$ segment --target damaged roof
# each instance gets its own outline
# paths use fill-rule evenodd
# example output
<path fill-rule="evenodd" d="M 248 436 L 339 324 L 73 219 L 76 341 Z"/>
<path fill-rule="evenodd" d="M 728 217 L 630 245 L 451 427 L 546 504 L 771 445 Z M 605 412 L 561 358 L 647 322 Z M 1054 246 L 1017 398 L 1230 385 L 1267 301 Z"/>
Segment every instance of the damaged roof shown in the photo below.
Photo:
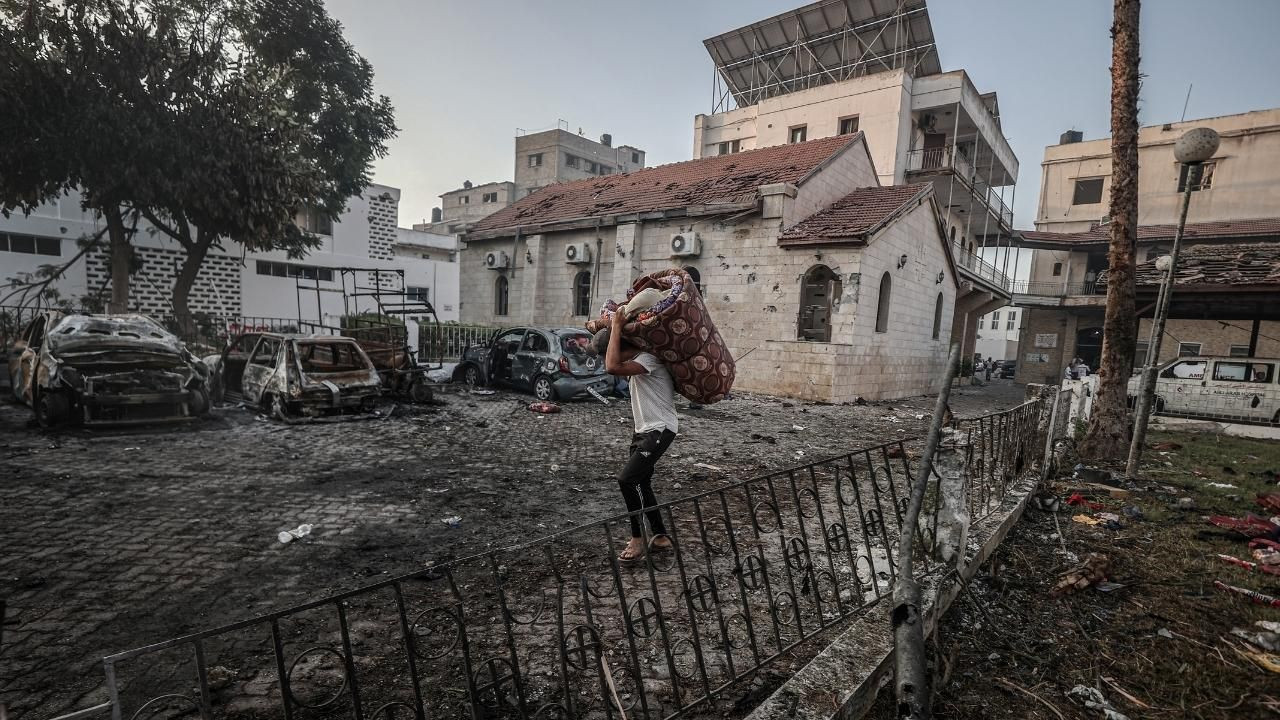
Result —
<path fill-rule="evenodd" d="M 1261 237 L 1280 237 L 1280 218 L 1263 218 L 1259 219 L 1189 223 L 1185 226 L 1184 239 L 1188 241 Z M 1026 230 L 1018 232 L 1024 240 L 1023 247 L 1054 247 L 1105 244 L 1109 243 L 1109 225 L 1095 224 L 1089 230 L 1075 233 L 1066 233 Z M 1176 224 L 1154 224 L 1138 226 L 1138 242 L 1172 241 L 1176 232 Z"/>
<path fill-rule="evenodd" d="M 1206 245 L 1193 246 L 1182 250 L 1179 254 L 1175 280 L 1176 286 L 1224 286 L 1275 285 L 1280 284 L 1280 245 L 1272 243 L 1250 243 L 1244 244 Z M 1136 265 L 1135 274 L 1137 285 L 1158 285 L 1163 278 L 1153 259 Z"/>
<path fill-rule="evenodd" d="M 926 197 L 933 187 L 930 183 L 859 188 L 781 233 L 778 242 L 780 247 L 852 242 L 863 244 L 866 238 L 885 225 L 906 207 Z"/>
<path fill-rule="evenodd" d="M 860 132 L 799 143 L 776 146 L 658 166 L 631 172 L 547 186 L 476 223 L 469 232 L 480 233 L 589 218 L 632 214 L 701 206 L 755 202 L 759 186 L 777 183 L 797 183 L 847 146 L 863 139 Z"/>

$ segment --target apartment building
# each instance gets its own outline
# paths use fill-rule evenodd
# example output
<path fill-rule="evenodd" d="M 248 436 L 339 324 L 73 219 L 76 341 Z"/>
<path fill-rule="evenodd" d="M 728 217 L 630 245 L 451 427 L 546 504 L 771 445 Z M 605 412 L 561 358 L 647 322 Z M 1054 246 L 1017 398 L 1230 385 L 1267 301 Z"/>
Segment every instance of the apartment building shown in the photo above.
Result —
<path fill-rule="evenodd" d="M 975 348 L 975 355 L 983 359 L 1000 360 L 1016 360 L 1021 326 L 1022 308 L 1008 306 L 978 318 L 977 326 L 977 340 Z"/>
<path fill-rule="evenodd" d="M 1187 264 L 1206 263 L 1201 273 L 1180 273 L 1174 297 L 1176 312 L 1167 324 L 1160 361 L 1191 354 L 1235 355 L 1250 354 L 1280 355 L 1280 345 L 1269 339 L 1280 336 L 1280 322 L 1268 315 L 1280 286 L 1253 271 L 1251 264 L 1269 268 L 1267 247 L 1280 241 L 1280 108 L 1148 126 L 1139 130 L 1139 352 L 1135 364 L 1145 363 L 1151 308 L 1161 275 L 1153 270 L 1155 259 L 1169 252 L 1175 232 L 1181 195 L 1188 181 L 1186 170 L 1173 159 L 1173 144 L 1184 132 L 1196 127 L 1211 127 L 1221 135 L 1221 145 L 1193 187 L 1183 248 Z M 1030 279 L 1016 285 L 1015 302 L 1026 310 L 1018 374 L 1019 381 L 1038 382 L 1061 376 L 1065 363 L 1078 356 L 1095 369 L 1100 361 L 1105 300 L 1111 164 L 1109 137 L 1084 141 L 1079 132 L 1068 132 L 1045 150 L 1036 231 L 1024 231 L 1016 245 L 1034 250 Z M 1211 301 L 1208 293 L 1216 287 L 1222 296 Z M 1224 264 L 1245 263 L 1228 273 Z"/>
<path fill-rule="evenodd" d="M 524 197 L 547 185 L 634 171 L 645 167 L 645 151 L 629 145 L 613 146 L 611 134 L 602 134 L 598 141 L 568 131 L 567 126 L 530 133 L 522 132 L 515 137 L 515 188 L 518 197 Z"/>
<path fill-rule="evenodd" d="M 207 256 L 190 294 L 192 313 L 229 318 L 248 316 L 330 322 L 344 314 L 343 268 L 364 268 L 360 274 L 346 273 L 347 287 L 379 280 L 398 287 L 398 271 L 404 271 L 406 284 L 426 288 L 437 307 L 457 307 L 458 271 L 454 238 L 430 237 L 397 226 L 400 189 L 374 184 L 348 200 L 347 208 L 337 221 L 302 212 L 297 222 L 320 238 L 322 245 L 302 258 L 291 258 L 283 251 L 245 253 L 233 242 Z M 31 214 L 0 218 L 0 281 L 6 281 L 49 265 L 62 265 L 77 257 L 79 238 L 93 235 L 104 226 L 101 220 L 80 207 L 80 194 L 73 192 L 36 208 Z M 172 286 L 185 253 L 178 244 L 141 221 L 133 239 L 136 267 L 130 283 L 129 310 L 154 315 L 172 314 Z M 110 295 L 109 255 L 104 244 L 91 249 L 69 266 L 54 287 L 62 297 L 76 303 Z M 428 259 L 420 246 L 438 246 Z"/>
<path fill-rule="evenodd" d="M 999 103 L 995 92 L 980 92 L 964 69 L 943 72 L 926 2 L 913 0 L 880 11 L 860 0 L 822 0 L 703 41 L 715 65 L 711 114 L 697 114 L 692 125 L 695 159 L 858 132 L 864 134 L 881 185 L 928 182 L 933 186 L 963 282 L 953 331 L 969 355 L 975 348 L 978 318 L 1011 301 L 1011 283 L 1006 269 L 983 260 L 983 248 L 1007 248 L 1014 233 L 1012 207 L 1019 162 L 1001 130 Z"/>

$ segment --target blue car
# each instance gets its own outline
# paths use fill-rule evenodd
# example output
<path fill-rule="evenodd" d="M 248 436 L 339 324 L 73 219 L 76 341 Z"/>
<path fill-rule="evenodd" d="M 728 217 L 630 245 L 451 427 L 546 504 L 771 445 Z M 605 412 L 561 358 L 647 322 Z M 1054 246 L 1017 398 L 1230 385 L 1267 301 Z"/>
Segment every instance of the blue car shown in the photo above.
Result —
<path fill-rule="evenodd" d="M 454 379 L 476 386 L 504 386 L 532 392 L 539 400 L 548 401 L 558 399 L 566 400 L 589 394 L 592 390 L 602 395 L 611 394 L 615 379 L 604 372 L 603 359 L 589 352 L 591 335 L 581 328 L 520 328 L 504 329 L 488 343 L 473 345 L 466 349 L 454 373 Z"/>

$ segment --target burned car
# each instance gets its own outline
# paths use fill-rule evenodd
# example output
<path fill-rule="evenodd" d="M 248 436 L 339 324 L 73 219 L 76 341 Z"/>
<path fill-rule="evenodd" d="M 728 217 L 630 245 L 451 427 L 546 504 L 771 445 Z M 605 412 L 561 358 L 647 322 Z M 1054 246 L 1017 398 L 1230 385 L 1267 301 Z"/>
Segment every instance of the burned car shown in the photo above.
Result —
<path fill-rule="evenodd" d="M 9 351 L 8 365 L 11 387 L 18 400 L 32 407 L 40 425 L 51 426 L 66 422 L 88 425 L 115 425 L 188 420 L 209 412 L 208 370 L 178 338 L 147 316 L 65 314 L 51 310 L 36 317 L 24 329 Z"/>
<path fill-rule="evenodd" d="M 454 373 L 455 379 L 474 385 L 496 384 L 532 391 L 539 400 L 569 399 L 594 392 L 602 395 L 612 391 L 614 378 L 604 372 L 603 359 L 588 352 L 591 335 L 580 328 L 513 328 L 499 332 L 490 343 L 473 345 L 466 349 Z"/>
<path fill-rule="evenodd" d="M 367 355 L 354 339 L 338 336 L 318 335 L 312 336 L 276 333 L 246 333 L 232 340 L 221 354 L 204 358 L 211 372 L 211 394 L 214 401 L 237 401 L 260 408 L 281 420 L 307 419 L 350 414 L 370 414 L 375 410 L 381 390 L 381 378 Z"/>

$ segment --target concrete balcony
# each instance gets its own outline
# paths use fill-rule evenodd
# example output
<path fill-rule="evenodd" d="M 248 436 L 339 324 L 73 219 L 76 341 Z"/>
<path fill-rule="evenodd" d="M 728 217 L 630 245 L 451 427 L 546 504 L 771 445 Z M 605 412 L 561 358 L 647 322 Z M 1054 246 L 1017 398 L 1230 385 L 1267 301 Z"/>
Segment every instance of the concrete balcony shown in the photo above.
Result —
<path fill-rule="evenodd" d="M 1059 281 L 1024 281 L 1012 282 L 1011 287 L 1014 305 L 1036 307 L 1057 307 L 1072 306 L 1081 307 L 1104 306 L 1107 290 L 1105 280 L 1099 280 L 1071 283 Z"/>
<path fill-rule="evenodd" d="M 987 235 L 1010 234 L 1013 230 L 1013 210 L 1002 198 L 999 191 L 987 181 L 963 151 L 957 151 L 953 144 L 939 147 L 913 150 L 907 153 L 905 172 L 908 181 L 929 181 L 934 184 L 935 196 L 951 210 L 961 214 L 969 214 L 972 233 Z"/>

